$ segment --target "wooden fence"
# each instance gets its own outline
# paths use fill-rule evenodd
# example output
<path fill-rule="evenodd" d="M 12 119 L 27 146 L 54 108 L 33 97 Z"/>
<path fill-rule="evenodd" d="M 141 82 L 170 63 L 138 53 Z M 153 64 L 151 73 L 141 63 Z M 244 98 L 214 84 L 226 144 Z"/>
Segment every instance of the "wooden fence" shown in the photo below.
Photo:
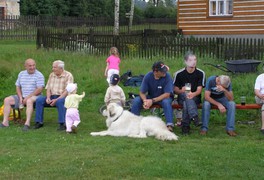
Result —
<path fill-rule="evenodd" d="M 57 49 L 68 51 L 80 51 L 92 54 L 100 54 L 107 55 L 110 47 L 115 46 L 118 48 L 122 56 L 145 58 L 152 58 L 158 56 L 166 57 L 170 58 L 182 56 L 187 51 L 192 51 L 197 55 L 201 57 L 208 57 L 217 58 L 221 60 L 244 59 L 255 59 L 262 60 L 264 57 L 264 39 L 254 39 L 232 38 L 198 38 L 190 37 L 186 38 L 182 36 L 180 31 L 174 30 L 167 31 L 163 30 L 158 31 L 156 30 L 151 30 L 135 31 L 130 34 L 122 34 L 118 36 L 90 33 L 85 34 L 77 33 L 73 33 L 72 31 L 64 32 L 55 32 L 45 29 L 39 29 L 38 32 L 37 44 L 38 48 Z"/>
<path fill-rule="evenodd" d="M 0 39 L 26 39 L 32 40 L 36 39 L 37 32 L 37 28 L 47 28 L 55 30 L 62 30 L 69 29 L 74 30 L 79 32 L 77 33 L 88 33 L 92 31 L 95 33 L 113 34 L 113 29 L 114 21 L 105 17 L 90 17 L 92 18 L 84 17 L 61 17 L 39 16 L 0 16 Z M 158 29 L 176 29 L 176 18 L 171 19 L 167 18 L 155 18 L 151 19 L 135 19 L 133 22 L 133 26 L 131 30 L 141 30 L 145 28 Z M 128 24 L 128 19 L 120 19 L 120 33 L 126 33 L 129 31 Z"/>

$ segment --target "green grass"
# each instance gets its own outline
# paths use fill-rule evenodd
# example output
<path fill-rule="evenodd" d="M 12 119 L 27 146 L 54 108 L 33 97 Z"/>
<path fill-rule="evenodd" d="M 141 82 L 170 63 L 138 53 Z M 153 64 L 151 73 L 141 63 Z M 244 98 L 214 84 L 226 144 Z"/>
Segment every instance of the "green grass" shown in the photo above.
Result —
<path fill-rule="evenodd" d="M 38 130 L 31 130 L 27 132 L 21 132 L 21 126 L 10 123 L 10 128 L 0 129 L 0 160 L 1 164 L 0 173 L 0 179 L 145 179 L 249 179 L 263 179 L 264 148 L 263 137 L 259 132 L 260 124 L 260 112 L 255 110 L 237 110 L 236 120 L 253 120 L 257 123 L 252 125 L 236 124 L 236 129 L 240 136 L 234 138 L 225 135 L 225 115 L 221 115 L 218 111 L 212 111 L 210 121 L 209 134 L 205 137 L 201 137 L 198 133 L 200 128 L 192 127 L 192 134 L 188 136 L 181 136 L 179 128 L 175 128 L 175 133 L 180 136 L 179 142 L 162 142 L 151 137 L 146 139 L 134 139 L 126 137 L 92 137 L 88 134 L 93 131 L 99 131 L 105 129 L 105 118 L 98 113 L 98 108 L 102 105 L 107 84 L 104 76 L 105 62 L 106 57 L 101 57 L 90 56 L 86 54 L 55 51 L 35 50 L 35 42 L 0 41 L 0 76 L 1 80 L 0 93 L 0 99 L 1 105 L 5 96 L 15 93 L 15 82 L 18 72 L 23 69 L 24 59 L 31 57 L 37 61 L 37 68 L 44 74 L 46 81 L 51 70 L 52 62 L 56 59 L 61 59 L 65 61 L 66 69 L 73 73 L 79 92 L 86 91 L 86 96 L 80 104 L 81 123 L 77 135 L 69 135 L 64 132 L 57 132 L 57 114 L 55 109 L 45 109 L 44 127 Z M 255 78 L 263 71 L 259 68 L 259 72 L 246 74 L 229 74 L 232 78 L 235 100 L 238 104 L 242 95 L 247 96 L 247 103 L 254 103 L 254 95 L 253 90 Z M 154 61 L 163 57 L 157 57 L 152 60 L 121 58 L 121 74 L 130 68 L 135 75 L 147 73 Z M 203 65 L 204 61 L 224 65 L 223 61 L 206 58 L 198 58 L 199 62 L 198 66 L 205 71 L 207 77 L 214 74 L 223 74 L 223 72 L 215 68 Z M 171 74 L 183 67 L 183 59 L 164 59 L 165 63 L 169 65 Z M 122 87 L 126 93 L 130 91 L 138 92 L 138 88 Z"/>

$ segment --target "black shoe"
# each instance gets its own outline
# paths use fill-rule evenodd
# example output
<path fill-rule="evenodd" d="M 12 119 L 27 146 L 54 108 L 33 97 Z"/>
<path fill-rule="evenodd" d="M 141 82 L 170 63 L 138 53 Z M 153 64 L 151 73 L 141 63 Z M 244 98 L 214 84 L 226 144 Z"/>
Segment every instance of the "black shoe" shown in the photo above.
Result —
<path fill-rule="evenodd" d="M 195 126 L 197 127 L 202 125 L 202 121 L 201 123 L 198 116 L 197 116 L 191 119 L 194 123 Z"/>
<path fill-rule="evenodd" d="M 60 131 L 66 130 L 66 128 L 65 124 L 60 124 L 57 130 Z"/>
<path fill-rule="evenodd" d="M 34 129 L 38 129 L 44 126 L 42 125 L 44 124 L 37 122 L 36 122 L 35 125 Z"/>
<path fill-rule="evenodd" d="M 167 125 L 167 129 L 171 132 L 175 131 L 173 130 L 173 126 L 169 125 Z"/>
<path fill-rule="evenodd" d="M 182 134 L 185 135 L 189 135 L 190 133 L 190 126 L 182 126 Z"/>

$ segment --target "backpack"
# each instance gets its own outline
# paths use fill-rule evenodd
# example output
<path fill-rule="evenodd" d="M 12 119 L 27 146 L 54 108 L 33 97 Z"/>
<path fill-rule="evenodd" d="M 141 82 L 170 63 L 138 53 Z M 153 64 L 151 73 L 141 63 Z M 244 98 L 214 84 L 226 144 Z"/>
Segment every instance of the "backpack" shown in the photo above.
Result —
<path fill-rule="evenodd" d="M 124 86 L 128 86 L 137 87 L 141 86 L 142 80 L 143 82 L 144 75 L 134 76 L 132 76 L 132 74 L 131 70 L 128 70 L 127 72 L 123 74 L 120 78 L 120 80 L 123 84 Z"/>
<path fill-rule="evenodd" d="M 128 86 L 137 87 L 141 86 L 142 80 L 143 82 L 144 75 L 140 75 L 138 76 L 133 76 L 129 78 L 125 81 L 124 86 Z"/>

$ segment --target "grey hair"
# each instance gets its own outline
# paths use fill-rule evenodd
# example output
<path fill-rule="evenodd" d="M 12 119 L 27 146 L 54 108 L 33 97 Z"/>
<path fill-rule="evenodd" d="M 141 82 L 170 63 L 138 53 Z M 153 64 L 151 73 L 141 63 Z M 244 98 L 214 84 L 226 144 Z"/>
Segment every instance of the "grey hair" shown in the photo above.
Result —
<path fill-rule="evenodd" d="M 184 56 L 184 60 L 187 61 L 190 56 L 195 56 L 195 54 L 191 51 L 187 51 Z"/>
<path fill-rule="evenodd" d="M 55 64 L 59 65 L 57 66 L 63 69 L 64 71 L 64 66 L 65 66 L 64 62 L 61 60 L 56 60 L 52 63 Z"/>
<path fill-rule="evenodd" d="M 226 75 L 220 75 L 219 78 L 220 84 L 224 86 L 225 87 L 229 87 L 231 82 L 230 77 Z"/>

